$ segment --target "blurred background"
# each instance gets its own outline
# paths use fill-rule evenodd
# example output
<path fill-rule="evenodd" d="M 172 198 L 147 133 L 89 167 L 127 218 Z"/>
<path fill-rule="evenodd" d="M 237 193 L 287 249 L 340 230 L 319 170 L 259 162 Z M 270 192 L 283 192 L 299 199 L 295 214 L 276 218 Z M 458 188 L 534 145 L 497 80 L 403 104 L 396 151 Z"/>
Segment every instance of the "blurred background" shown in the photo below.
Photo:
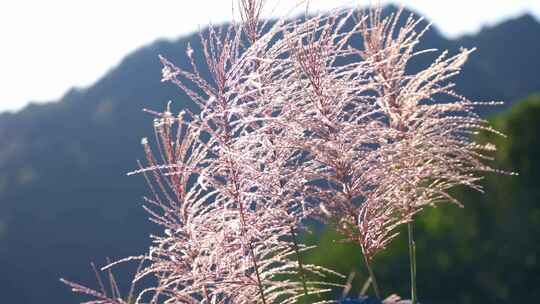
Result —
<path fill-rule="evenodd" d="M 142 156 L 139 138 L 152 135 L 151 117 L 141 112 L 142 107 L 161 110 L 170 99 L 177 109 L 192 106 L 188 98 L 171 85 L 162 84 L 158 54 L 162 54 L 181 66 L 187 65 L 184 51 L 187 44 L 198 45 L 195 31 L 208 23 L 223 24 L 233 17 L 232 1 L 200 0 L 190 3 L 178 0 L 142 1 L 43 1 L 0 2 L 0 183 L 0 303 L 79 303 L 58 279 L 62 277 L 94 286 L 90 260 L 102 266 L 107 260 L 144 253 L 149 244 L 148 234 L 157 232 L 140 206 L 146 189 L 142 178 L 125 176 Z M 519 177 L 489 175 L 484 181 L 486 195 L 458 189 L 455 194 L 463 200 L 465 210 L 449 205 L 422 212 L 417 225 L 419 295 L 422 303 L 534 303 L 540 299 L 540 104 L 540 1 L 529 0 L 499 1 L 404 1 L 383 2 L 388 13 L 401 5 L 435 23 L 419 47 L 455 51 L 462 47 L 479 47 L 455 82 L 460 93 L 474 100 L 504 100 L 506 105 L 480 111 L 509 138 L 489 138 L 499 145 L 495 166 L 519 172 Z M 353 285 L 361 286 L 365 278 L 358 248 L 335 241 L 340 238 L 332 231 L 324 229 L 317 234 L 305 236 L 309 242 L 321 244 L 320 248 L 310 254 L 309 259 L 347 273 L 354 269 L 359 270 Z M 409 282 L 406 238 L 401 238 L 375 260 L 375 269 L 385 294 L 396 292 L 407 297 Z M 286 15 L 292 18 L 306 10 L 304 6 L 290 10 L 298 1 L 269 1 L 267 16 Z M 368 5 L 370 1 L 312 0 L 310 12 L 323 11 L 342 5 Z M 429 57 L 413 62 L 411 69 L 420 68 L 429 61 Z"/>

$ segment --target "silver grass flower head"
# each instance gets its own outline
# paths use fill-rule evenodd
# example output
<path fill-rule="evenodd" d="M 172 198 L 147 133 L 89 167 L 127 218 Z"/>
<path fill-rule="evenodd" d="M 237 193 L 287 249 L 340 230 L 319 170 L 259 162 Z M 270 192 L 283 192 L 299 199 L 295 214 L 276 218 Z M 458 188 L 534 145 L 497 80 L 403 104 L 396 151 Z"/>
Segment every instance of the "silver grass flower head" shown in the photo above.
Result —
<path fill-rule="evenodd" d="M 135 276 L 135 284 L 147 277 L 155 278 L 156 284 L 138 293 L 136 303 L 298 303 L 305 295 L 330 291 L 329 277 L 341 275 L 317 265 L 301 264 L 300 255 L 311 248 L 295 240 L 295 233 L 303 228 L 304 219 L 315 217 L 333 225 L 350 240 L 359 244 L 368 262 L 395 238 L 398 226 L 411 221 L 425 207 L 448 201 L 459 204 L 449 191 L 460 184 L 480 191 L 481 172 L 500 172 L 484 164 L 495 147 L 491 144 L 476 143 L 471 135 L 481 130 L 497 133 L 475 111 L 475 107 L 493 103 L 473 102 L 455 92 L 450 79 L 458 75 L 472 50 L 463 50 L 451 57 L 445 51 L 429 66 L 413 74 L 407 70 L 409 60 L 425 52 L 415 50 L 427 28 L 419 28 L 423 20 L 412 16 L 402 19 L 403 10 L 384 18 L 380 6 L 366 12 L 336 10 L 326 15 L 307 16 L 301 20 L 264 23 L 259 20 L 265 1 L 241 0 L 238 4 L 241 20 L 226 27 L 210 27 L 200 34 L 202 49 L 186 48 L 189 68 L 180 68 L 162 55 L 162 80 L 177 85 L 198 107 L 196 113 L 186 111 L 174 116 L 170 102 L 163 112 L 146 111 L 154 115 L 154 145 L 147 139 L 142 140 L 147 162 L 131 173 L 144 175 L 150 190 L 145 206 L 152 221 L 161 227 L 163 233 L 152 237 L 153 243 L 142 259 L 145 263 Z M 125 303 L 76 284 L 69 283 L 74 290 L 98 298 L 94 303 Z M 394 296 L 384 303 L 404 303 Z M 306 282 L 306 276 L 317 279 Z"/>

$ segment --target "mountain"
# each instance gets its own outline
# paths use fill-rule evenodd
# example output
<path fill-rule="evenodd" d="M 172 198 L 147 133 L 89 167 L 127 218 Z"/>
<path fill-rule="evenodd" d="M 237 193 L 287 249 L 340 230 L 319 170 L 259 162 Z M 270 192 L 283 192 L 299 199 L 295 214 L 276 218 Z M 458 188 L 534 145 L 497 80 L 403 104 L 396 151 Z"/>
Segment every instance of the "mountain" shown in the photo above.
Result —
<path fill-rule="evenodd" d="M 470 73 L 466 70 L 464 74 L 471 84 L 484 83 L 475 90 L 470 88 L 472 96 L 477 96 L 484 99 L 495 98 L 506 101 L 509 107 L 514 101 L 524 99 L 532 92 L 540 92 L 538 73 L 540 69 L 540 23 L 530 13 L 510 20 L 493 27 L 484 28 L 476 35 L 463 37 L 455 41 L 456 44 L 468 48 L 477 47 L 478 51 L 472 58 L 470 68 L 476 69 L 475 73 Z M 472 78 L 473 75 L 480 78 Z"/>
<path fill-rule="evenodd" d="M 195 48 L 200 45 L 194 33 L 174 41 L 157 41 L 128 55 L 122 62 L 93 85 L 85 89 L 72 89 L 57 102 L 39 105 L 33 104 L 18 112 L 0 114 L 0 230 L 0 293 L 3 303 L 59 303 L 72 303 L 76 300 L 58 280 L 61 276 L 90 285 L 93 279 L 88 263 L 93 260 L 102 265 L 107 257 L 113 259 L 143 253 L 149 242 L 147 235 L 156 228 L 147 221 L 141 204 L 146 188 L 141 177 L 126 177 L 125 173 L 135 168 L 137 159 L 142 158 L 140 138 L 152 135 L 152 118 L 142 112 L 141 108 L 162 109 L 169 100 L 177 101 L 172 105 L 177 109 L 191 106 L 188 98 L 172 85 L 160 83 L 161 67 L 157 54 L 162 54 L 181 66 L 187 65 L 185 51 L 188 41 Z M 531 92 L 540 91 L 540 78 L 535 76 L 539 66 L 540 23 L 528 15 L 485 29 L 477 34 L 453 40 L 445 39 L 436 28 L 428 32 L 421 47 L 447 49 L 454 52 L 462 46 L 479 48 L 456 81 L 463 95 L 484 100 L 503 99 L 512 103 Z M 427 56 L 415 61 L 413 69 L 426 64 L 431 57 Z"/>

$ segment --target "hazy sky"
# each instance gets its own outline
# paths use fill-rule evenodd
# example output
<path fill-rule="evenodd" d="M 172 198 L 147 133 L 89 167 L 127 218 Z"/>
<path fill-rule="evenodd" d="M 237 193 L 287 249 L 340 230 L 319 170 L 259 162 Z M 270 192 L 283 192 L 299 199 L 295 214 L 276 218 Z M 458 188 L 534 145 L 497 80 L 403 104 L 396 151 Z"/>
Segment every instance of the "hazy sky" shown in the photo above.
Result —
<path fill-rule="evenodd" d="M 0 2 L 0 111 L 21 109 L 28 101 L 45 101 L 58 99 L 69 87 L 90 85 L 121 60 L 128 53 L 159 38 L 176 38 L 210 22 L 218 23 L 231 18 L 231 0 L 93 0 L 14 0 Z M 391 2 L 408 6 L 427 16 L 446 34 L 453 37 L 476 31 L 482 27 L 529 11 L 540 17 L 540 0 L 447 0 L 396 0 Z M 311 0 L 311 9 L 324 10 L 342 5 L 369 4 L 377 0 Z M 299 1 L 291 0 L 268 0 L 270 8 L 277 6 L 276 13 L 286 12 Z"/>

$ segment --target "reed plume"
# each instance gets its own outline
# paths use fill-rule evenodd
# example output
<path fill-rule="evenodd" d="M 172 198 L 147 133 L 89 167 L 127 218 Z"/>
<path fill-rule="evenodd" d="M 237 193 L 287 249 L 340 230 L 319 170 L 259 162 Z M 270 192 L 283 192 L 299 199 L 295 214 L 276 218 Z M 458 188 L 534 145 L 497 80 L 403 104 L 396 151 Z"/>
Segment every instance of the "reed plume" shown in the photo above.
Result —
<path fill-rule="evenodd" d="M 376 294 L 382 297 L 371 264 L 376 255 L 396 237 L 398 227 L 407 223 L 412 238 L 411 222 L 423 208 L 449 201 L 461 205 L 449 192 L 460 184 L 481 191 L 479 181 L 483 172 L 503 173 L 484 164 L 495 147 L 488 143 L 475 143 L 472 136 L 481 130 L 497 133 L 474 110 L 479 106 L 499 104 L 495 102 L 473 102 L 455 92 L 450 79 L 457 75 L 473 50 L 462 50 L 453 57 L 444 52 L 429 66 L 415 73 L 408 70 L 410 60 L 431 50 L 415 50 L 428 27 L 422 27 L 422 18 L 402 18 L 403 10 L 384 18 L 380 6 L 367 11 L 339 10 L 295 20 L 259 21 L 266 1 L 240 0 L 240 20 L 225 27 L 210 27 L 200 34 L 201 50 L 187 46 L 188 68 L 181 68 L 161 55 L 163 81 L 172 83 L 190 97 L 198 111 L 173 114 L 170 103 L 163 112 L 146 111 L 154 116 L 155 140 L 142 139 L 147 161 L 131 174 L 143 174 L 150 190 L 145 208 L 164 233 L 153 237 L 153 244 L 142 257 L 133 257 L 145 263 L 133 279 L 135 284 L 146 278 L 153 278 L 156 284 L 139 292 L 135 303 L 295 303 L 342 286 L 329 283 L 329 276 L 341 276 L 332 270 L 305 263 L 302 257 L 309 248 L 299 238 L 306 219 L 316 218 L 331 225 L 360 247 Z M 113 297 L 67 282 L 75 291 L 99 298 L 94 303 L 123 303 L 114 292 Z M 405 303 L 394 295 L 384 303 Z M 415 261 L 411 260 L 411 271 L 414 289 Z M 411 237 L 411 254 L 415 246 Z"/>

